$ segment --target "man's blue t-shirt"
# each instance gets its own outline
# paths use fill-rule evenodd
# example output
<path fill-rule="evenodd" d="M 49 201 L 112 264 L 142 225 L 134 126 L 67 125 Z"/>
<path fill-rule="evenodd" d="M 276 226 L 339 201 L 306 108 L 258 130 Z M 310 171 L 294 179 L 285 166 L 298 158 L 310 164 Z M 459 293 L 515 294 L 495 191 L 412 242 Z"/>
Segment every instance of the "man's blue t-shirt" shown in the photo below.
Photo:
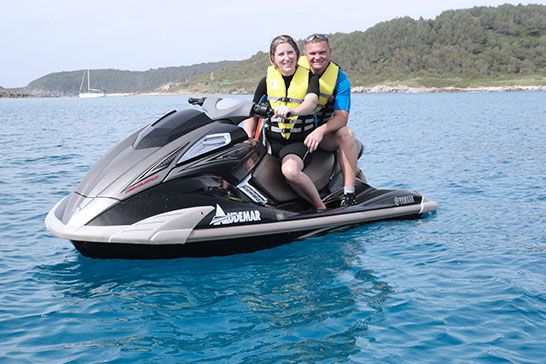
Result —
<path fill-rule="evenodd" d="M 348 78 L 344 72 L 339 68 L 338 75 L 336 85 L 333 92 L 334 100 L 334 111 L 339 110 L 343 110 L 349 112 L 351 103 L 350 98 L 350 83 Z"/>

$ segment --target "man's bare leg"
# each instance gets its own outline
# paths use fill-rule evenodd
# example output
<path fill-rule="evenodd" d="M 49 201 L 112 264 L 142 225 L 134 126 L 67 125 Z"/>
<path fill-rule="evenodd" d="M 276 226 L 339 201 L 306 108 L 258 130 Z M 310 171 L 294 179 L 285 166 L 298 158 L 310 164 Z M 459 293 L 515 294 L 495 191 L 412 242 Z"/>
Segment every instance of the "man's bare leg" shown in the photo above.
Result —
<path fill-rule="evenodd" d="M 358 148 L 352 131 L 346 127 L 342 127 L 334 133 L 325 135 L 320 145 L 320 148 L 329 151 L 338 151 L 338 154 L 344 179 L 344 187 L 355 187 L 355 177 L 357 168 Z"/>

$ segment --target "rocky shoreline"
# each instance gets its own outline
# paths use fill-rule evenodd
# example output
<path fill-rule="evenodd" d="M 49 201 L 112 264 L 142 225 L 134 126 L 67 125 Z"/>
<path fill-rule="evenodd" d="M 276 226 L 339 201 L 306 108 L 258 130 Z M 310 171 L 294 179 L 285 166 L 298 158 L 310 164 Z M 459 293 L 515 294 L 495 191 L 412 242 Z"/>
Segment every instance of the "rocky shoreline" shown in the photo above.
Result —
<path fill-rule="evenodd" d="M 387 85 L 376 85 L 374 86 L 358 86 L 351 88 L 351 92 L 358 93 L 447 93 L 470 92 L 513 92 L 536 91 L 546 91 L 546 86 L 495 86 L 473 87 L 464 88 L 456 87 L 413 87 L 402 85 L 393 86 Z"/>
<path fill-rule="evenodd" d="M 351 93 L 451 93 L 474 92 L 513 92 L 546 91 L 546 85 L 536 86 L 525 86 L 521 85 L 513 86 L 488 86 L 461 88 L 462 87 L 425 87 L 423 86 L 415 87 L 403 85 L 382 85 L 366 86 L 356 86 L 351 88 Z M 195 89 L 180 89 L 175 92 L 164 92 L 145 93 L 148 95 L 155 95 L 192 94 L 205 94 L 210 93 L 205 90 Z M 220 92 L 226 94 L 253 94 L 253 91 L 241 90 Z"/>
<path fill-rule="evenodd" d="M 421 86 L 417 87 L 413 87 L 404 85 L 384 85 L 367 86 L 356 86 L 351 88 L 351 93 L 451 93 L 474 92 L 518 92 L 541 91 L 546 91 L 546 85 L 536 86 L 525 86 L 521 85 L 513 86 L 488 86 L 463 88 L 459 87 L 425 87 Z M 205 90 L 195 89 L 180 89 L 175 92 L 161 92 L 145 93 L 148 95 L 162 95 L 185 94 L 205 94 L 210 93 Z M 253 94 L 253 91 L 249 91 L 240 89 L 242 90 L 219 92 L 226 94 Z"/>
<path fill-rule="evenodd" d="M 375 85 L 373 86 L 356 86 L 351 88 L 351 92 L 356 93 L 368 93 L 372 94 L 393 93 L 405 93 L 409 94 L 422 93 L 452 93 L 475 92 L 513 92 L 546 91 L 546 86 L 490 86 L 462 88 L 458 87 L 413 87 L 402 85 Z M 144 96 L 164 96 L 185 95 L 206 94 L 210 93 L 203 90 L 189 89 L 180 89 L 175 91 L 165 92 L 158 91 L 152 92 L 114 93 L 107 93 L 106 96 L 111 97 Z M 37 92 L 37 93 L 11 92 L 5 89 L 0 91 L 0 98 L 21 98 L 44 97 L 66 97 L 71 95 L 49 95 Z M 231 91 L 219 92 L 225 94 L 250 94 L 254 93 L 245 90 L 239 90 Z"/>

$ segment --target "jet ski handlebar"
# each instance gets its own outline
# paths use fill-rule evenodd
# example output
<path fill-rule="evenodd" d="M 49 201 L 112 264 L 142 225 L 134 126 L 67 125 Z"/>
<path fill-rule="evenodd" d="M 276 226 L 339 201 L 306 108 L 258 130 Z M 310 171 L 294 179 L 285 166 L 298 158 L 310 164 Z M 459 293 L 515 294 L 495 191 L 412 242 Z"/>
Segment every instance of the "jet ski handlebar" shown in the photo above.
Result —
<path fill-rule="evenodd" d="M 265 103 L 261 103 L 263 104 L 254 104 L 253 108 L 252 109 L 252 116 L 269 117 L 273 116 L 274 115 L 274 111 L 269 104 Z"/>
<path fill-rule="evenodd" d="M 193 105 L 197 105 L 202 106 L 206 98 L 205 97 L 197 98 L 192 97 L 188 98 L 188 103 L 192 104 Z"/>
<path fill-rule="evenodd" d="M 256 116 L 269 118 L 275 115 L 275 112 L 269 103 L 262 103 L 260 104 L 255 104 L 253 107 L 251 116 Z M 295 116 L 291 113 L 293 112 L 288 112 L 286 116 L 287 117 Z"/>

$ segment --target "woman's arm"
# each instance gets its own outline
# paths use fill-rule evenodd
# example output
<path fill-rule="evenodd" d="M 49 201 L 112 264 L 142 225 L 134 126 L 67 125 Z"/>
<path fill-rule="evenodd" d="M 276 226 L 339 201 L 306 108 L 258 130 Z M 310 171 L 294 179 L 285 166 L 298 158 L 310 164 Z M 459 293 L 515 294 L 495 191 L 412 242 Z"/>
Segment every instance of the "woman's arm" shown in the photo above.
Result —
<path fill-rule="evenodd" d="M 275 116 L 285 118 L 292 116 L 296 116 L 312 114 L 314 111 L 318 102 L 318 95 L 311 93 L 305 96 L 303 101 L 297 108 L 293 109 L 287 106 L 279 106 L 275 111 Z"/>
<path fill-rule="evenodd" d="M 308 93 L 310 94 L 305 95 L 304 100 L 299 106 L 291 111 L 291 115 L 296 116 L 312 114 L 314 111 L 317 105 L 318 101 L 318 97 L 317 95 L 313 93 Z"/>
<path fill-rule="evenodd" d="M 256 130 L 258 121 L 257 117 L 251 117 L 249 118 L 244 120 L 243 123 L 243 128 L 249 137 L 250 138 L 254 138 L 254 137 Z"/>
<path fill-rule="evenodd" d="M 307 92 L 302 103 L 294 109 L 288 107 L 282 106 L 275 110 L 276 115 L 282 117 L 288 117 L 290 112 L 290 116 L 298 116 L 312 114 L 315 110 L 318 103 L 319 87 L 319 77 L 315 75 L 310 75 Z"/>
<path fill-rule="evenodd" d="M 243 121 L 243 128 L 249 137 L 250 138 L 254 138 L 258 122 L 258 118 L 253 116 Z M 267 92 L 266 77 L 263 77 L 260 81 L 255 91 L 253 99 L 253 103 L 258 103 Z"/>

